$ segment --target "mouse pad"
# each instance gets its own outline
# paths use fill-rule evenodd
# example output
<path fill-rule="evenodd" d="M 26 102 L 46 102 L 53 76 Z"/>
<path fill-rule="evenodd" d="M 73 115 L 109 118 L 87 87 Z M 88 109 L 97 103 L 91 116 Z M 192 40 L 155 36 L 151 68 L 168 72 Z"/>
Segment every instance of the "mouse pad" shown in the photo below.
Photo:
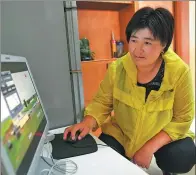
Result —
<path fill-rule="evenodd" d="M 73 157 L 81 155 L 83 155 L 95 152 L 98 150 L 97 144 L 93 137 L 89 134 L 87 135 L 82 139 L 73 144 L 71 143 L 69 143 L 63 140 L 63 134 L 55 134 L 55 139 L 51 141 L 52 147 L 52 155 L 54 159 L 61 159 L 66 158 Z"/>

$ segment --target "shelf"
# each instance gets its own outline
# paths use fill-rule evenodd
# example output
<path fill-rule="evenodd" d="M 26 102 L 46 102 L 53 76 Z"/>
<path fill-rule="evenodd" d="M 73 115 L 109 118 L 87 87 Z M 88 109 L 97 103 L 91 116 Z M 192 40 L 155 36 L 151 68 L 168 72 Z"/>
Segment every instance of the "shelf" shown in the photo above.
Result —
<path fill-rule="evenodd" d="M 114 10 L 112 11 L 120 10 L 130 5 L 131 4 L 133 4 L 133 1 L 78 1 L 76 2 L 77 4 L 77 8 L 80 9 L 84 9 L 101 10 Z"/>

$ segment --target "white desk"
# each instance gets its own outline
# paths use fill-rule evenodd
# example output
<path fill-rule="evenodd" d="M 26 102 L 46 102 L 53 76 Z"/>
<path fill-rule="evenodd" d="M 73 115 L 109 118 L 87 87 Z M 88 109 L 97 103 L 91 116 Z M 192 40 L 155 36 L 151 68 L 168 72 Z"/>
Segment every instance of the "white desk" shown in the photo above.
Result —
<path fill-rule="evenodd" d="M 111 148 L 110 147 L 100 146 L 98 145 L 98 151 L 90 154 L 75 157 L 69 158 L 68 159 L 73 161 L 77 164 L 78 168 L 77 172 L 74 174 L 79 175 L 129 175 L 147 175 L 147 173 L 137 166 L 119 154 Z M 49 131 L 51 133 L 56 134 L 63 133 L 65 128 L 59 128 L 61 129 L 57 129 Z M 100 140 L 97 137 L 93 136 L 95 140 L 98 144 L 105 144 Z"/>

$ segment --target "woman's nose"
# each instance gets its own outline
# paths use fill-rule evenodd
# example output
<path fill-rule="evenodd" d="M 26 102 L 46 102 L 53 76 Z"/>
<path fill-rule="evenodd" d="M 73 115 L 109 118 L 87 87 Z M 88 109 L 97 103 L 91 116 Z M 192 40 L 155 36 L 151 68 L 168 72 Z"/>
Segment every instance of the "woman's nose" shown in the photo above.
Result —
<path fill-rule="evenodd" d="M 135 46 L 134 53 L 136 56 L 141 56 L 143 53 L 143 46 L 140 44 L 139 44 Z"/>

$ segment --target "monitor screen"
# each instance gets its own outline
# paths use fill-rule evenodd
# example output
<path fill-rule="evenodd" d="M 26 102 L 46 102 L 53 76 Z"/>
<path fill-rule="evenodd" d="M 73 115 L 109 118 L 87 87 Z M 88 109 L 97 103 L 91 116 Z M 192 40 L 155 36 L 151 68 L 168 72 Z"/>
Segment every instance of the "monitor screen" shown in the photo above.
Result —
<path fill-rule="evenodd" d="M 9 160 L 15 173 L 19 175 L 26 174 L 27 173 L 32 161 L 43 132 L 47 123 L 41 103 L 35 88 L 27 66 L 25 62 L 2 62 L 1 65 L 1 141 L 6 153 Z"/>

